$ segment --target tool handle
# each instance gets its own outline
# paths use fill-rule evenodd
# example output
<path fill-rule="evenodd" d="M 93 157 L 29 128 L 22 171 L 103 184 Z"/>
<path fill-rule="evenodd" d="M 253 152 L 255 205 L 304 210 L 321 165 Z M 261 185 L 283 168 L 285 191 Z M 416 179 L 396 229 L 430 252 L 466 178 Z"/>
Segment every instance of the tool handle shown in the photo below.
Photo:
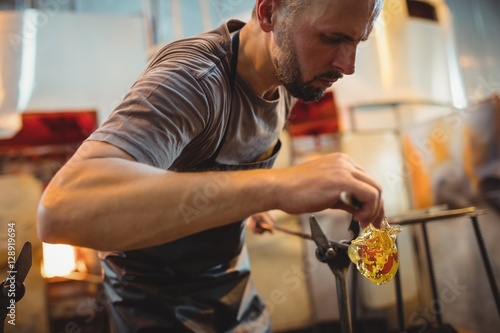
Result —
<path fill-rule="evenodd" d="M 362 207 L 362 203 L 357 199 L 346 191 L 342 191 L 340 195 L 340 198 L 343 203 L 355 209 L 361 209 Z"/>

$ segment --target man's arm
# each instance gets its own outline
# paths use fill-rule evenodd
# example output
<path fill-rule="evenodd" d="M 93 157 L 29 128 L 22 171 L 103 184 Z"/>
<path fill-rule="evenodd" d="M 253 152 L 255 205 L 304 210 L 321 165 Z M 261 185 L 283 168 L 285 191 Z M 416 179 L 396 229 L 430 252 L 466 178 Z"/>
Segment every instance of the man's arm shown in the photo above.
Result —
<path fill-rule="evenodd" d="M 38 233 L 42 241 L 53 243 L 63 243 L 103 250 L 129 250 L 157 245 L 239 220 L 258 212 L 277 209 L 290 213 L 314 212 L 329 208 L 351 209 L 339 203 L 340 192 L 346 190 L 363 203 L 363 208 L 355 212 L 355 216 L 363 225 L 373 221 L 377 226 L 383 217 L 383 205 L 380 196 L 380 186 L 347 156 L 343 154 L 328 155 L 308 163 L 284 169 L 218 172 L 182 173 L 163 170 L 139 163 L 120 149 L 105 143 L 94 141 L 86 141 L 54 177 L 44 192 L 39 209 Z"/>

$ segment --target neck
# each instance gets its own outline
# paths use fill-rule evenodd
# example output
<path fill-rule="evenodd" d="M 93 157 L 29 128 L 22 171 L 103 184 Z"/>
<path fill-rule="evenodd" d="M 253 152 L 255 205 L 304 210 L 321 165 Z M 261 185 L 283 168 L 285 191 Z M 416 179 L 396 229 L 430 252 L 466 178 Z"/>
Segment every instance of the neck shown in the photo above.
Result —
<path fill-rule="evenodd" d="M 275 71 L 270 51 L 271 40 L 272 34 L 263 32 L 254 20 L 250 20 L 242 29 L 240 33 L 240 43 L 238 57 L 237 72 L 240 77 L 244 79 L 249 86 L 254 90 L 254 92 L 263 98 L 269 100 L 274 98 L 280 83 L 276 78 Z"/>

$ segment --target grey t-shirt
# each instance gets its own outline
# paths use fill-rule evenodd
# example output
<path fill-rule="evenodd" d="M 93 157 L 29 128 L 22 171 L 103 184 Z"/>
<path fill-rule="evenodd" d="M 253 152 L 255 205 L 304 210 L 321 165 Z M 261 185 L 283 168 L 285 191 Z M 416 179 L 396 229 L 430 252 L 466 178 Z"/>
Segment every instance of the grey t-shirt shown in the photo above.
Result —
<path fill-rule="evenodd" d="M 230 80 L 232 52 L 230 33 L 242 27 L 242 22 L 230 21 L 213 31 L 173 43 L 162 49 L 150 62 L 129 93 L 104 124 L 90 136 L 89 140 L 105 141 L 122 149 L 139 161 L 159 168 L 180 171 L 191 170 L 213 156 L 221 142 L 222 148 L 216 159 L 217 164 L 238 166 L 264 159 L 267 152 L 274 147 L 283 128 L 291 101 L 290 95 L 281 89 L 276 100 L 265 100 L 256 95 L 242 79 L 236 76 L 233 89 Z M 242 251 L 244 236 L 244 225 L 241 220 L 230 224 L 185 237 L 178 240 L 153 247 L 120 253 L 114 252 L 102 253 L 105 284 L 114 325 L 118 331 L 130 331 L 130 328 L 154 327 L 169 331 L 184 332 L 187 327 L 203 327 L 203 332 L 244 331 L 248 325 L 256 332 L 269 332 L 269 324 L 262 302 L 257 295 L 251 282 L 246 252 Z M 222 143 L 226 127 L 227 135 Z"/>
<path fill-rule="evenodd" d="M 231 58 L 232 54 L 230 32 L 241 28 L 243 23 L 236 21 L 230 21 L 213 31 L 172 43 L 162 49 L 152 60 L 121 103 L 102 126 L 90 136 L 89 140 L 103 141 L 119 147 L 140 162 L 164 169 L 186 170 L 207 159 L 214 153 L 222 139 L 230 111 L 231 116 L 226 139 L 216 161 L 222 164 L 236 164 L 254 162 L 274 146 L 283 127 L 291 102 L 290 95 L 281 89 L 276 100 L 266 100 L 257 95 L 240 77 L 236 76 L 234 90 L 230 86 Z"/>

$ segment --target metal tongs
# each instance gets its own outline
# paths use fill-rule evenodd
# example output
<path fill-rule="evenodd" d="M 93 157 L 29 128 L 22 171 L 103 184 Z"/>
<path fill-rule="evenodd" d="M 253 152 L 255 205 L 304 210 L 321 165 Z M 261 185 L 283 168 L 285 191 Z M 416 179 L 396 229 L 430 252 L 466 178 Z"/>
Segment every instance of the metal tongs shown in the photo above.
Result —
<path fill-rule="evenodd" d="M 334 274 L 336 279 L 337 296 L 338 300 L 341 331 L 343 333 L 353 333 L 353 328 L 351 310 L 347 285 L 347 272 L 351 262 L 348 256 L 348 249 L 351 241 L 359 235 L 360 229 L 358 222 L 352 219 L 348 229 L 354 234 L 351 240 L 337 242 L 333 241 L 329 241 L 320 227 L 318 222 L 314 216 L 310 216 L 309 223 L 310 221 L 311 235 L 296 231 L 294 231 L 275 225 L 270 225 L 264 222 L 259 224 L 261 228 L 268 231 L 277 230 L 289 234 L 297 236 L 314 241 L 317 247 L 316 252 L 316 256 L 319 261 L 326 263 Z M 362 205 L 358 200 L 344 191 L 339 195 L 342 202 L 356 209 L 360 209 Z"/>
<path fill-rule="evenodd" d="M 310 216 L 309 223 L 310 221 L 311 235 L 296 231 L 291 230 L 275 225 L 270 225 L 265 222 L 260 223 L 261 228 L 268 231 L 277 230 L 292 235 L 298 236 L 304 239 L 313 240 L 317 247 L 316 252 L 316 256 L 319 261 L 326 263 L 334 274 L 336 279 L 337 295 L 338 300 L 341 329 L 341 333 L 352 333 L 353 329 L 350 305 L 347 286 L 347 272 L 351 263 L 347 252 L 352 239 L 356 238 L 359 234 L 360 230 L 359 225 L 356 221 L 352 220 L 348 229 L 353 233 L 353 238 L 348 241 L 343 241 L 337 242 L 333 241 L 329 241 L 320 227 L 318 222 L 314 216 Z"/>
<path fill-rule="evenodd" d="M 311 216 L 309 220 L 311 230 L 312 238 L 317 247 L 316 252 L 316 256 L 319 261 L 328 264 L 330 270 L 334 273 L 336 280 L 337 296 L 338 300 L 341 331 L 343 333 L 352 333 L 353 329 L 350 304 L 349 300 L 347 284 L 347 272 L 351 262 L 347 253 L 350 241 L 333 242 L 328 240 L 319 225 L 315 217 Z M 349 229 L 354 235 L 353 239 L 359 235 L 359 225 L 356 221 L 352 220 Z"/>

